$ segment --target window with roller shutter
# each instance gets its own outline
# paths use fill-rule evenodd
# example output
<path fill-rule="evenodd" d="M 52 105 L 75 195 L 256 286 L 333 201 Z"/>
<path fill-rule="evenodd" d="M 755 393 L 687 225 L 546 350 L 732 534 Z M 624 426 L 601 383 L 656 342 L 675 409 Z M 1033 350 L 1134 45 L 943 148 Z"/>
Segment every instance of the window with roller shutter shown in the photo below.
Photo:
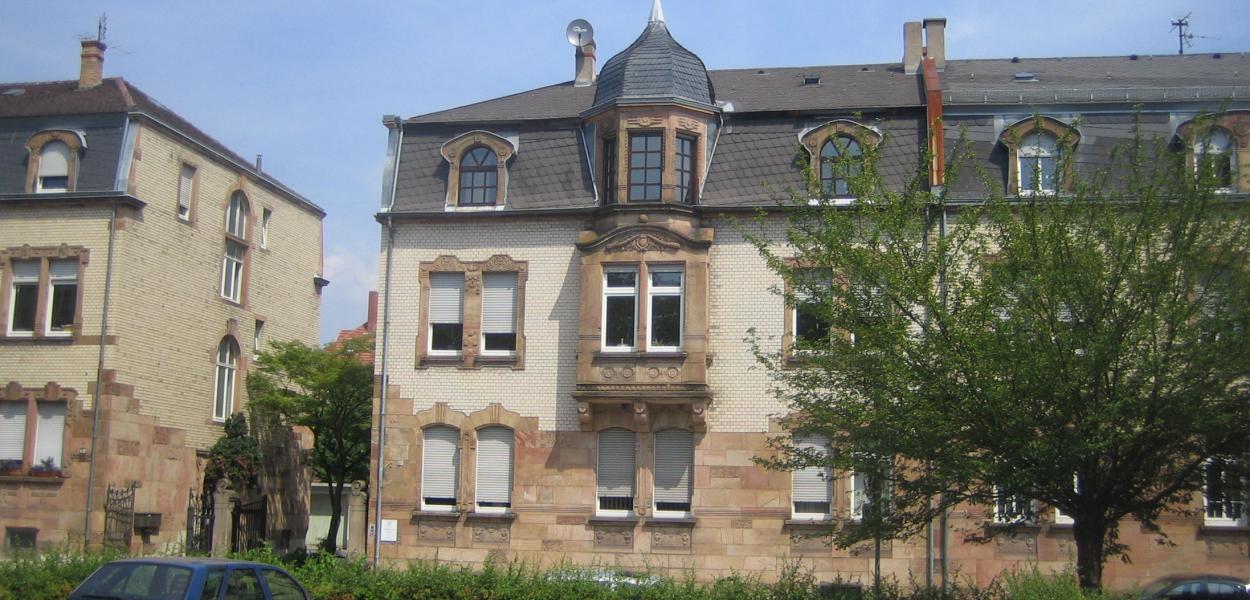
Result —
<path fill-rule="evenodd" d="M 598 454 L 596 467 L 597 487 L 597 513 L 602 516 L 630 516 L 633 512 L 635 473 L 635 433 L 628 430 L 616 428 L 600 431 L 598 437 Z"/>
<path fill-rule="evenodd" d="M 38 421 L 37 425 L 34 456 L 34 463 L 42 465 L 50 458 L 53 468 L 61 468 L 63 464 L 63 441 L 65 425 L 66 406 L 62 403 L 48 402 L 38 402 L 37 407 Z"/>
<path fill-rule="evenodd" d="M 25 439 L 27 412 L 27 402 L 0 401 L 0 461 L 23 461 L 25 452 Z"/>
<path fill-rule="evenodd" d="M 425 428 L 423 434 L 422 481 L 421 485 L 422 509 L 433 511 L 454 511 L 456 507 L 459 455 L 459 431 L 454 427 L 439 425 Z"/>
<path fill-rule="evenodd" d="M 430 341 L 429 352 L 433 355 L 456 355 L 461 351 L 463 340 L 463 303 L 464 273 L 454 272 L 430 274 L 429 324 L 430 330 L 429 337 Z"/>
<path fill-rule="evenodd" d="M 833 480 L 831 471 L 828 467 L 812 465 L 800 468 L 792 471 L 792 513 L 794 519 L 830 519 L 833 493 Z M 793 443 L 795 448 L 810 453 L 822 455 L 828 451 L 828 438 L 818 435 L 795 436 Z"/>
<path fill-rule="evenodd" d="M 182 164 L 180 171 L 177 212 L 178 218 L 185 222 L 190 222 L 192 215 L 194 185 L 196 170 L 192 165 Z"/>
<path fill-rule="evenodd" d="M 516 295 L 518 279 L 516 272 L 490 272 L 483 275 L 482 316 L 481 323 L 483 338 L 483 354 L 491 354 L 508 355 L 516 351 Z"/>
<path fill-rule="evenodd" d="M 511 505 L 514 445 L 515 436 L 511 428 L 500 426 L 489 426 L 477 431 L 476 510 L 483 512 L 507 512 Z"/>
<path fill-rule="evenodd" d="M 682 429 L 669 429 L 658 432 L 655 436 L 653 475 L 654 479 L 655 517 L 685 518 L 691 516 L 691 482 L 693 478 L 693 432 Z"/>

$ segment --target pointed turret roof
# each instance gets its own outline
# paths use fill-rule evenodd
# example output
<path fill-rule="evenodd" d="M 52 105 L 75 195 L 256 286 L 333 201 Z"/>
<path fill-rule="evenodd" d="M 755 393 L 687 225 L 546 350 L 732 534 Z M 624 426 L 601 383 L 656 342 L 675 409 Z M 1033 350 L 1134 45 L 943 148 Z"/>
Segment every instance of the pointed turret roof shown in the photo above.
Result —
<path fill-rule="evenodd" d="M 667 27 L 659 0 L 655 0 L 646 29 L 628 48 L 608 60 L 600 72 L 591 112 L 613 105 L 626 104 L 648 104 L 662 102 L 674 102 L 715 110 L 715 94 L 702 59 L 674 40 Z"/>

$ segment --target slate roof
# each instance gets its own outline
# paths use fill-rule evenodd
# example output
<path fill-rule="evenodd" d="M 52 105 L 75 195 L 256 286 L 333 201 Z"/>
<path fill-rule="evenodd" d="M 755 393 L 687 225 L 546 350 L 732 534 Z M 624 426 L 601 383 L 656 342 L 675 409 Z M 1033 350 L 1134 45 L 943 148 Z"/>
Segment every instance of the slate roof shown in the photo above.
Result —
<path fill-rule="evenodd" d="M 685 102 L 712 109 L 715 103 L 715 96 L 702 60 L 674 40 L 663 21 L 651 21 L 634 43 L 607 61 L 599 74 L 592 111 L 618 104 L 667 102 Z"/>
<path fill-rule="evenodd" d="M 94 115 L 139 112 L 145 114 L 226 158 L 237 167 L 266 182 L 288 196 L 323 216 L 325 210 L 269 175 L 255 169 L 252 163 L 232 151 L 223 144 L 121 77 L 105 78 L 100 86 L 83 90 L 78 89 L 78 80 L 17 83 L 0 83 L 0 118 L 27 118 L 57 116 Z"/>

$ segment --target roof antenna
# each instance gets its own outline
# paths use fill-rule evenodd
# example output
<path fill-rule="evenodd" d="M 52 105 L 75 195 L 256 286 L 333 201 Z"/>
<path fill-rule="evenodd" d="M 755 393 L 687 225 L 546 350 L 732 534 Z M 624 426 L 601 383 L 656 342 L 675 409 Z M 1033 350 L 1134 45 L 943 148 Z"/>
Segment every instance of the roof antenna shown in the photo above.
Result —
<path fill-rule="evenodd" d="M 1189 26 L 1189 18 L 1192 13 L 1189 13 L 1178 19 L 1171 21 L 1172 29 L 1177 31 L 1178 39 L 1178 54 L 1183 55 L 1186 47 L 1192 45 L 1193 34 L 1188 32 Z"/>
<path fill-rule="evenodd" d="M 97 35 L 97 41 L 104 42 L 107 30 L 107 13 L 102 13 L 98 20 Z"/>
<path fill-rule="evenodd" d="M 661 0 L 654 0 L 649 19 L 649 23 L 664 23 L 665 21 L 664 15 L 661 3 Z"/>

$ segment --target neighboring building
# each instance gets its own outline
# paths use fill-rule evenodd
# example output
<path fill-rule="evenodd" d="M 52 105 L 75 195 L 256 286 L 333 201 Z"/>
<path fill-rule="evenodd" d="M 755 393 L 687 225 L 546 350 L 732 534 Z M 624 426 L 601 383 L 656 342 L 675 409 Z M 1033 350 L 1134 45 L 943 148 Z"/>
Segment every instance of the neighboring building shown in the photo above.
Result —
<path fill-rule="evenodd" d="M 113 543 L 130 539 L 124 501 L 105 511 L 106 488 L 135 488 L 133 511 L 160 514 L 159 530 L 144 520 L 145 542 L 178 542 L 184 537 L 189 493 L 201 487 L 204 453 L 222 433 L 221 421 L 246 407 L 245 380 L 249 362 L 259 347 L 272 338 L 316 342 L 320 307 L 323 210 L 263 172 L 126 81 L 102 76 L 104 43 L 83 41 L 81 75 L 77 81 L 0 84 L 0 371 L 0 458 L 8 468 L 0 472 L 0 522 L 6 548 L 81 543 L 85 531 L 97 545 L 105 532 Z M 304 525 L 270 516 L 270 529 L 296 528 L 302 540 Z"/>
<path fill-rule="evenodd" d="M 781 351 L 806 321 L 771 290 L 783 284 L 741 230 L 763 208 L 762 231 L 779 240 L 788 222 L 774 208 L 787 189 L 806 190 L 802 164 L 821 170 L 821 157 L 879 146 L 882 175 L 895 187 L 909 180 L 927 143 L 942 157 L 948 141 L 966 135 L 974 158 L 1009 195 L 1057 186 L 1029 166 L 1072 151 L 1076 169 L 1095 169 L 1140 117 L 1144 133 L 1186 139 L 1186 124 L 1201 110 L 1228 109 L 1218 150 L 1229 161 L 1229 191 L 1250 192 L 1250 88 L 1243 83 L 1250 61 L 1246 54 L 947 61 L 943 18 L 905 24 L 903 63 L 706 71 L 700 58 L 674 41 L 657 5 L 639 39 L 607 61 L 596 79 L 594 43 L 576 50 L 576 80 L 404 120 L 388 116 L 390 168 L 384 187 L 380 268 L 384 310 L 378 353 L 384 440 L 375 456 L 385 474 L 371 489 L 380 511 L 380 559 L 479 563 L 494 557 L 693 572 L 702 580 L 741 572 L 771 577 L 795 560 L 822 579 L 872 577 L 873 548 L 837 549 L 807 534 L 827 519 L 856 519 L 862 495 L 853 475 L 769 471 L 754 463 L 786 414 L 745 340 L 751 328 Z M 1057 568 L 1074 558 L 1071 524 L 1047 507 L 1034 528 L 987 545 L 966 544 L 962 535 L 995 516 L 971 506 L 934 537 L 885 543 L 881 570 L 901 581 L 923 581 L 934 564 L 983 584 L 1003 568 L 1026 560 Z M 1175 547 L 1162 546 L 1135 525 L 1120 528 L 1134 563 L 1108 563 L 1106 584 L 1121 588 L 1164 573 L 1188 571 L 1246 573 L 1250 544 L 1240 492 L 1207 498 L 1194 498 L 1195 515 L 1164 518 Z M 986 197 L 970 176 L 953 194 L 968 201 Z M 825 171 L 824 189 L 843 196 L 846 183 Z M 931 165 L 931 184 L 941 183 L 942 159 Z"/>

